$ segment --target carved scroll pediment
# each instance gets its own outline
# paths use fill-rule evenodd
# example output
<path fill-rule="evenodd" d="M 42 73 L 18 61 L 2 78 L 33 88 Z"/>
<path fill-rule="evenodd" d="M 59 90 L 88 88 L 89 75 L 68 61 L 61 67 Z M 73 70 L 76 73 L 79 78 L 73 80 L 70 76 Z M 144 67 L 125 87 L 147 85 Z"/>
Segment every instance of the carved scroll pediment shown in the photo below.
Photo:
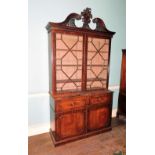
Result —
<path fill-rule="evenodd" d="M 98 18 L 94 18 L 93 21 L 94 24 L 95 22 L 96 26 L 95 30 L 100 31 L 107 32 L 108 30 L 105 25 L 104 21 L 102 19 Z"/>
<path fill-rule="evenodd" d="M 81 28 L 92 30 L 89 25 L 91 21 L 96 24 L 95 32 L 96 31 L 104 32 L 115 33 L 113 32 L 112 32 L 107 29 L 103 20 L 99 18 L 96 18 L 92 19 L 93 17 L 91 11 L 91 9 L 89 8 L 84 9 L 81 13 L 82 14 L 72 13 L 69 15 L 67 17 L 63 22 L 59 23 L 52 23 L 54 24 L 70 27 L 75 27 L 75 28 L 77 27 L 75 23 L 75 20 L 82 20 L 83 24 L 83 26 Z M 50 30 L 51 24 L 50 26 L 50 22 L 46 27 L 47 30 Z"/>
<path fill-rule="evenodd" d="M 66 19 L 64 19 L 66 20 L 61 23 L 60 24 L 72 27 L 76 27 L 75 22 L 75 20 L 80 20 L 81 19 L 81 15 L 76 13 L 70 13 L 72 14 L 68 15 Z"/>

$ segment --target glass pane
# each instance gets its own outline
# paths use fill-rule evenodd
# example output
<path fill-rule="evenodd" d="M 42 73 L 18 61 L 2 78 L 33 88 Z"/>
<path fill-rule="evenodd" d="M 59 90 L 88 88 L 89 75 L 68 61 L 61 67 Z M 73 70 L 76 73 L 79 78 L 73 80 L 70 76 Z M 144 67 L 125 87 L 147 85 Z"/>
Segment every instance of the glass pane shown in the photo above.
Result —
<path fill-rule="evenodd" d="M 109 47 L 109 41 L 108 39 L 104 39 L 96 38 L 89 37 L 88 40 L 88 48 L 87 65 L 87 89 L 91 89 L 106 88 L 107 80 L 108 69 L 108 65 Z"/>
<path fill-rule="evenodd" d="M 65 34 L 57 33 L 56 36 L 56 89 L 57 91 L 76 90 L 81 90 L 82 68 L 82 61 L 83 43 L 83 36 Z"/>

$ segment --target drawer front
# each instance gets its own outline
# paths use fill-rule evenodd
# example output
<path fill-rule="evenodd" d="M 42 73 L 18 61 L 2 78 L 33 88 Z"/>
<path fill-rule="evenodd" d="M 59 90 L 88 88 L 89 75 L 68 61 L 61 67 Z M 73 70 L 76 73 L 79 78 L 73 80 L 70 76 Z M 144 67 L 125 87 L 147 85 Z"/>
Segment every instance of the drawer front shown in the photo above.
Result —
<path fill-rule="evenodd" d="M 60 101 L 56 101 L 56 112 L 65 112 L 66 111 L 79 109 L 84 108 L 86 103 L 86 99 L 84 98 L 71 98 L 69 99 L 65 99 Z"/>
<path fill-rule="evenodd" d="M 98 104 L 102 103 L 106 104 L 110 104 L 112 100 L 112 93 L 108 93 L 104 94 L 99 94 L 92 96 L 91 96 L 90 100 L 90 104 Z"/>

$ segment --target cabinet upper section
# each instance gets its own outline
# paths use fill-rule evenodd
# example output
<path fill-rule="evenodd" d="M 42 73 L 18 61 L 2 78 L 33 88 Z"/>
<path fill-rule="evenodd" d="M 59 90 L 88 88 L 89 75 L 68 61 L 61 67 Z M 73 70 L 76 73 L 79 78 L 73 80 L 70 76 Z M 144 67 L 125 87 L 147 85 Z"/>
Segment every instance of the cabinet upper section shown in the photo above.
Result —
<path fill-rule="evenodd" d="M 49 41 L 49 59 L 50 91 L 54 95 L 59 93 L 80 92 L 96 90 L 102 90 L 100 89 L 106 90 L 108 89 L 109 75 L 110 52 L 111 44 L 111 39 L 115 32 L 112 32 L 107 29 L 104 23 L 100 18 L 96 18 L 92 19 L 91 9 L 87 8 L 80 14 L 73 13 L 68 16 L 64 22 L 58 23 L 49 23 L 46 27 L 48 31 Z M 83 26 L 80 28 L 75 26 L 75 20 L 80 20 L 81 18 L 83 22 Z M 89 26 L 91 19 L 97 25 L 94 31 Z"/>
<path fill-rule="evenodd" d="M 52 28 L 53 29 L 64 29 L 74 31 L 78 31 L 91 33 L 100 34 L 103 36 L 111 37 L 116 33 L 111 31 L 110 31 L 107 29 L 105 24 L 103 20 L 99 18 L 93 18 L 92 14 L 91 13 L 91 9 L 89 8 L 84 9 L 81 13 L 82 14 L 72 13 L 69 15 L 67 17 L 64 21 L 59 23 L 49 22 L 46 27 L 47 31 L 50 32 Z M 82 20 L 83 24 L 83 26 L 81 27 L 77 27 L 75 24 L 75 20 Z M 96 24 L 96 27 L 93 31 L 89 26 L 89 25 L 91 21 L 95 24 Z"/>

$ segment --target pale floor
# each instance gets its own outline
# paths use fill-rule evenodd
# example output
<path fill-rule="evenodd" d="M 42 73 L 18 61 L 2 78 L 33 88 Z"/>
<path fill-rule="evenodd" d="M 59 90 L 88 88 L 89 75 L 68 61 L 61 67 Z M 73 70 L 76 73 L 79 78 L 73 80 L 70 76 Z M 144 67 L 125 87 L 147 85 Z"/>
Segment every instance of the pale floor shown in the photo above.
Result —
<path fill-rule="evenodd" d="M 68 143 L 60 146 L 54 147 L 54 146 L 51 139 L 49 134 L 47 133 L 30 137 L 29 138 L 28 140 L 29 144 L 29 149 L 28 151 L 29 155 L 113 155 L 115 151 L 116 152 L 118 151 L 122 151 L 124 155 L 126 154 L 126 128 L 125 121 L 123 120 L 113 119 L 112 124 L 113 128 L 112 131 L 110 131 L 100 134 L 87 138 L 73 142 Z"/>

